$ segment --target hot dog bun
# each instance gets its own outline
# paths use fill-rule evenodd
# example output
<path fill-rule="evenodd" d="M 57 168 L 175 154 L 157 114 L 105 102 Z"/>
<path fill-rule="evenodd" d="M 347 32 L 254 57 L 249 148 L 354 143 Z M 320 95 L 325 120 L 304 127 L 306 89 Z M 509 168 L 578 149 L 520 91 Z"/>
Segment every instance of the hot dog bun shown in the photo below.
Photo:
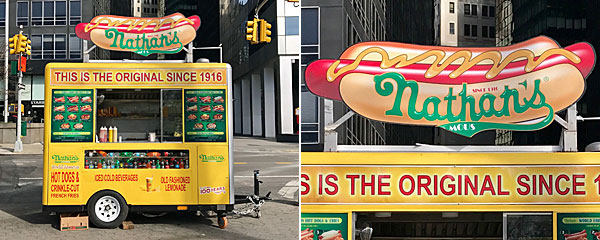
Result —
<path fill-rule="evenodd" d="M 106 31 L 99 29 L 95 29 L 90 32 L 90 37 L 92 41 L 103 48 L 113 50 L 122 50 L 121 48 L 112 46 L 114 40 L 105 38 Z M 177 35 L 181 43 L 182 42 L 188 42 L 192 41 L 195 37 L 195 29 L 190 25 L 186 25 L 178 27 L 173 31 L 178 31 Z M 167 46 L 166 43 L 164 47 L 156 48 L 151 49 L 154 50 L 168 50 L 179 47 L 179 45 L 171 45 Z M 167 30 L 165 31 L 157 32 L 149 34 L 146 34 L 146 38 L 151 37 L 154 35 L 169 34 L 167 33 L 174 30 Z M 130 33 L 124 33 L 123 39 L 135 39 L 138 34 Z M 158 43 L 162 42 L 159 38 Z"/>
<path fill-rule="evenodd" d="M 504 103 L 500 97 L 504 90 L 504 86 L 513 89 L 519 89 L 522 93 L 520 101 L 523 106 L 523 97 L 532 95 L 534 88 L 534 80 L 548 77 L 548 81 L 543 80 L 539 90 L 543 92 L 555 91 L 554 95 L 547 94 L 545 101 L 554 107 L 555 111 L 566 108 L 578 100 L 583 93 L 585 86 L 583 78 L 580 74 L 572 74 L 578 72 L 577 68 L 568 64 L 561 64 L 524 75 L 491 82 L 471 84 L 467 85 L 467 93 L 479 100 L 484 93 L 492 93 L 496 98 L 494 109 L 501 109 Z M 375 81 L 364 81 L 368 74 L 360 73 L 352 73 L 345 76 L 341 82 L 339 91 L 344 102 L 354 111 L 375 120 L 398 123 L 439 126 L 450 122 L 446 120 L 436 120 L 432 121 L 424 119 L 416 120 L 409 118 L 408 114 L 402 116 L 394 116 L 386 115 L 386 111 L 392 108 L 396 99 L 392 96 L 382 96 L 375 91 Z M 511 105 L 510 112 L 510 117 L 499 117 L 493 116 L 479 120 L 481 122 L 489 122 L 512 123 L 540 118 L 549 115 L 548 109 L 531 109 L 523 113 L 516 113 Z M 417 110 L 421 112 L 423 103 L 429 96 L 435 96 L 441 99 L 448 95 L 449 89 L 447 85 L 428 83 L 420 83 L 419 92 L 417 99 Z M 460 111 L 460 107 L 458 94 L 462 89 L 462 85 L 458 85 L 453 88 L 453 95 L 457 97 L 452 106 L 453 115 L 457 115 Z M 402 104 L 400 109 L 404 113 L 408 113 L 408 103 L 411 95 L 410 90 L 406 89 L 402 95 Z M 442 101 L 439 106 L 438 112 L 442 115 L 447 115 L 447 103 Z M 498 87 L 496 91 L 474 92 L 474 89 L 488 89 Z M 364 105 L 365 98 L 376 104 Z M 470 112 L 466 112 L 467 121 L 471 121 Z M 475 101 L 475 109 L 479 110 L 479 101 Z M 433 106 L 429 105 L 428 113 L 433 111 Z M 528 88 L 524 88 L 524 80 Z M 570 84 L 565 84 L 566 79 Z"/>

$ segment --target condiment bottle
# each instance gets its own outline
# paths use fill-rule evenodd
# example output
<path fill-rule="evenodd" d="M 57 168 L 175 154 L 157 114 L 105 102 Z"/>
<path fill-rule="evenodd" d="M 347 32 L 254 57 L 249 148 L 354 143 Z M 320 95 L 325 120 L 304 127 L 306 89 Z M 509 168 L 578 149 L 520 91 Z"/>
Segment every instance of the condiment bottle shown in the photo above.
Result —
<path fill-rule="evenodd" d="M 110 126 L 108 132 L 108 142 L 113 142 L 113 134 L 114 134 L 112 126 Z"/>
<path fill-rule="evenodd" d="M 118 142 L 118 130 L 116 126 L 114 127 L 113 128 L 113 136 L 112 140 L 113 138 L 112 142 Z"/>
<path fill-rule="evenodd" d="M 105 126 L 102 126 L 100 129 L 99 135 L 100 141 L 101 142 L 107 142 L 107 130 Z"/>

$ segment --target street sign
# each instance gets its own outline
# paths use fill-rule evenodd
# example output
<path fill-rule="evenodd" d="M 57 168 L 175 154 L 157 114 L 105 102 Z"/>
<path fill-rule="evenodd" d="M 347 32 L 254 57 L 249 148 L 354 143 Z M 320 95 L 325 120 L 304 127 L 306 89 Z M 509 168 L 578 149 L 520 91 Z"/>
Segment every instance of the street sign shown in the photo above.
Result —
<path fill-rule="evenodd" d="M 20 71 L 22 72 L 26 72 L 26 66 L 27 58 L 24 56 L 19 57 L 21 58 L 20 63 Z"/>
<path fill-rule="evenodd" d="M 110 50 L 135 52 L 136 53 L 145 56 L 155 53 L 167 53 L 172 54 L 180 52 L 184 46 L 195 39 L 197 30 L 200 26 L 200 18 L 195 15 L 186 18 L 183 14 L 176 13 L 168 16 L 157 18 L 147 18 L 125 17 L 110 15 L 100 15 L 95 17 L 88 23 L 81 23 L 77 25 L 75 30 L 78 37 L 85 40 L 90 40 L 99 47 Z"/>
<path fill-rule="evenodd" d="M 539 130 L 553 122 L 555 113 L 565 109 L 581 98 L 585 89 L 585 79 L 594 68 L 595 54 L 592 46 L 584 41 L 562 48 L 553 40 L 543 35 L 511 46 L 484 48 L 464 48 L 416 45 L 390 42 L 365 42 L 356 44 L 345 50 L 338 60 L 318 60 L 308 65 L 305 75 L 306 85 L 312 93 L 325 98 L 342 101 L 355 112 L 371 119 L 392 123 L 437 126 L 460 135 L 470 137 L 482 131 L 496 129 L 523 131 Z"/>

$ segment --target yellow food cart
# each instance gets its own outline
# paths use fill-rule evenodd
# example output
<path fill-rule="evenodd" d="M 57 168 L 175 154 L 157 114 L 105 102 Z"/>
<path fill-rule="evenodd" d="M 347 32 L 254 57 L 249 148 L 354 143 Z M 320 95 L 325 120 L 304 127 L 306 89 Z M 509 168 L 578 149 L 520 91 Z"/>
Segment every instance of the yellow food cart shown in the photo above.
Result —
<path fill-rule="evenodd" d="M 88 211 L 90 221 L 99 227 L 112 228 L 119 226 L 130 211 L 189 211 L 212 210 L 217 212 L 219 226 L 223 228 L 227 225 L 226 212 L 232 210 L 234 202 L 232 140 L 231 68 L 228 64 L 220 63 L 49 63 L 45 70 L 45 120 L 43 199 L 43 210 L 47 212 L 75 212 Z"/>

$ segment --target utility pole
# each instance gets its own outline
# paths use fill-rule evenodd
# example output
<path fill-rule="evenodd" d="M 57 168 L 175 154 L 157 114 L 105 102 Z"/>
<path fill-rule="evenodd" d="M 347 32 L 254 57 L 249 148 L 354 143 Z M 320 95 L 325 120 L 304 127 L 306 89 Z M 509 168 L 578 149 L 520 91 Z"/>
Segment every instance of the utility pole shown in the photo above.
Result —
<path fill-rule="evenodd" d="M 9 18 L 10 20 L 9 13 L 9 0 L 8 0 L 6 1 L 5 2 L 5 56 L 4 83 L 5 83 L 4 88 L 4 109 L 3 114 L 4 118 L 4 122 L 7 123 L 9 114 L 8 113 L 8 77 L 9 65 L 8 67 L 9 61 L 8 59 L 9 55 Z"/>
<path fill-rule="evenodd" d="M 21 138 L 21 128 L 22 114 L 21 98 L 22 82 L 23 73 L 21 70 L 21 64 L 23 53 L 24 52 L 20 51 L 18 57 L 19 64 L 18 65 L 18 83 L 16 87 L 17 93 L 17 116 L 16 137 L 16 141 L 14 147 L 14 152 L 22 152 L 23 150 L 23 144 Z M 21 44 L 21 41 L 20 37 L 22 36 L 22 30 L 23 26 L 21 25 L 20 24 L 19 39 L 19 44 Z"/>

